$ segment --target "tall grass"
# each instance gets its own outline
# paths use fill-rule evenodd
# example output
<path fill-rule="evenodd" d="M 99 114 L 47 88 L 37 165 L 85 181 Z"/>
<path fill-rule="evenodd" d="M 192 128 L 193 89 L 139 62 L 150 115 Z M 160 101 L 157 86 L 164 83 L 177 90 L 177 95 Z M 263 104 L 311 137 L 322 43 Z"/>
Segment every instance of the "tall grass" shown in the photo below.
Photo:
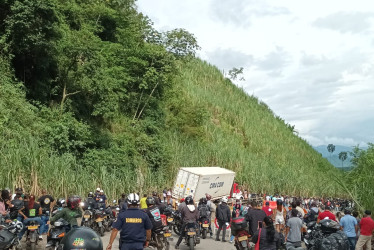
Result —
<path fill-rule="evenodd" d="M 345 196 L 343 189 L 333 180 L 333 176 L 341 177 L 342 173 L 336 169 L 324 159 L 305 141 L 294 134 L 283 121 L 277 119 L 272 111 L 263 103 L 256 98 L 248 95 L 242 90 L 223 77 L 217 68 L 206 63 L 197 60 L 181 68 L 182 74 L 178 80 L 176 88 L 192 103 L 197 103 L 209 111 L 209 116 L 204 125 L 204 138 L 184 136 L 177 130 L 168 130 L 164 138 L 173 150 L 172 157 L 174 167 L 171 171 L 175 174 L 179 166 L 220 166 L 234 170 L 237 174 L 237 180 L 253 192 L 270 193 L 280 193 L 292 195 L 325 197 L 330 196 Z"/>

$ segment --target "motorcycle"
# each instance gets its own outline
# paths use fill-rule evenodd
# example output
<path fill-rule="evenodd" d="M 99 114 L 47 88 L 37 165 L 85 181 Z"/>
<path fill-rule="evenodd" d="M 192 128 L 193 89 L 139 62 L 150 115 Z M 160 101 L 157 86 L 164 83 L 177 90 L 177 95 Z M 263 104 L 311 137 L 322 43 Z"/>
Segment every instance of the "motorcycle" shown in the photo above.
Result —
<path fill-rule="evenodd" d="M 68 222 L 61 218 L 55 222 L 54 223 L 48 233 L 47 238 L 47 242 L 46 249 L 50 249 L 57 250 L 63 237 L 65 236 L 66 230 L 66 226 L 70 225 L 69 224 Z"/>
<path fill-rule="evenodd" d="M 106 215 L 105 212 L 103 208 L 99 208 L 101 209 L 95 209 L 93 215 L 93 222 L 91 226 L 92 226 L 91 228 L 99 234 L 101 235 L 99 236 L 104 236 L 105 232 L 105 228 L 103 224 L 104 220 L 106 219 Z"/>
<path fill-rule="evenodd" d="M 111 229 L 111 227 L 116 218 L 113 212 L 111 207 L 110 206 L 105 209 L 105 215 L 103 223 L 104 228 L 106 232 L 109 232 Z"/>
<path fill-rule="evenodd" d="M 84 209 L 83 215 L 82 217 L 81 226 L 87 227 L 91 228 L 92 227 L 94 214 L 93 209 L 89 204 L 86 209 Z M 81 202 L 80 205 L 83 208 L 85 208 L 85 203 L 83 202 Z"/>
<path fill-rule="evenodd" d="M 234 245 L 236 248 L 238 250 L 250 249 L 251 247 L 250 240 L 250 236 L 247 230 L 247 222 L 244 217 L 237 217 L 232 219 L 231 226 L 232 232 L 234 236 L 235 234 L 235 241 Z"/>
<path fill-rule="evenodd" d="M 179 236 L 181 233 L 182 225 L 183 223 L 180 212 L 176 211 L 173 211 L 172 213 L 172 217 L 173 221 L 169 222 L 168 223 L 169 226 L 169 223 L 175 233 Z"/>
<path fill-rule="evenodd" d="M 192 221 L 194 222 L 189 222 L 186 224 L 185 231 L 185 244 L 190 247 L 189 248 L 190 250 L 194 250 L 194 247 L 198 244 L 200 243 L 198 236 L 197 238 L 196 222 Z"/>
<path fill-rule="evenodd" d="M 39 228 L 40 226 L 38 222 L 33 220 L 30 220 L 28 223 L 27 227 L 26 236 L 26 243 L 31 249 L 32 250 L 36 249 L 36 245 L 38 244 L 39 238 Z"/>
<path fill-rule="evenodd" d="M 152 235 L 150 245 L 158 250 L 164 250 L 162 249 L 168 250 L 170 249 L 170 245 L 169 240 L 174 240 L 171 238 L 171 232 L 168 226 L 164 226 L 166 227 L 161 227 L 154 230 L 152 230 Z"/>
<path fill-rule="evenodd" d="M 205 217 L 201 217 L 199 221 L 200 226 L 200 230 L 202 238 L 205 239 L 206 239 L 208 231 L 209 231 L 209 219 Z"/>
<path fill-rule="evenodd" d="M 15 224 L 17 223 L 13 223 L 9 225 L 1 225 L 0 228 L 1 228 L 0 235 L 0 249 L 15 250 L 22 249 L 21 243 L 18 237 L 18 235 L 21 231 L 23 227 L 22 223 Z"/>

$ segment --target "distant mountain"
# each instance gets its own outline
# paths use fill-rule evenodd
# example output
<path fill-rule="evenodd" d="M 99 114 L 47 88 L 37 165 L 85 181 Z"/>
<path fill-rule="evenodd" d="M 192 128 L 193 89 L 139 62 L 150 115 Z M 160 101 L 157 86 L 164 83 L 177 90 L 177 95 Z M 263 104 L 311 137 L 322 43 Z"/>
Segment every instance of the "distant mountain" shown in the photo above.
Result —
<path fill-rule="evenodd" d="M 342 168 L 342 162 L 339 158 L 339 156 L 338 156 L 340 152 L 347 152 L 348 156 L 346 160 L 345 160 L 343 164 L 344 168 L 347 168 L 352 166 L 351 162 L 352 156 L 351 158 L 350 152 L 352 152 L 353 148 L 353 147 L 344 146 L 340 145 L 335 145 L 335 151 L 331 154 L 329 153 L 327 149 L 327 145 L 320 145 L 313 148 L 325 158 L 333 165 L 338 168 Z"/>

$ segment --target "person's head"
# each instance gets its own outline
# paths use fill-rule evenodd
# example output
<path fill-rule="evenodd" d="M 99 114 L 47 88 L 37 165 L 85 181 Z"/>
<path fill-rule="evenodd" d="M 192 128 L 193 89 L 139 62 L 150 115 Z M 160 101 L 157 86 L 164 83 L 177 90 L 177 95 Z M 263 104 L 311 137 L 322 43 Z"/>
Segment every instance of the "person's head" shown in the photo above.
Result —
<path fill-rule="evenodd" d="M 151 207 L 155 205 L 155 201 L 154 197 L 149 197 L 146 199 L 146 203 L 148 207 Z"/>
<path fill-rule="evenodd" d="M 194 202 L 192 197 L 191 196 L 187 196 L 189 197 L 186 197 L 185 201 L 186 205 L 194 205 Z"/>
<path fill-rule="evenodd" d="M 311 207 L 317 207 L 317 203 L 316 202 L 312 202 L 311 205 Z"/>
<path fill-rule="evenodd" d="M 124 193 L 122 193 L 121 196 L 122 199 L 125 199 L 126 198 L 126 194 Z M 146 197 L 146 196 L 145 195 L 145 197 Z"/>
<path fill-rule="evenodd" d="M 104 195 L 104 192 L 101 188 L 100 193 L 100 195 Z"/>
<path fill-rule="evenodd" d="M 28 208 L 31 209 L 34 207 L 35 201 L 35 196 L 34 195 L 30 195 L 28 200 L 29 200 L 28 204 Z"/>
<path fill-rule="evenodd" d="M 127 198 L 128 207 L 138 207 L 138 206 L 140 202 L 139 196 L 135 193 L 130 193 Z"/>
<path fill-rule="evenodd" d="M 228 200 L 228 199 L 225 195 L 221 200 L 221 202 L 227 204 Z"/>
<path fill-rule="evenodd" d="M 93 197 L 93 193 L 91 192 L 89 192 L 88 195 L 88 197 L 92 198 Z"/>
<path fill-rule="evenodd" d="M 207 199 L 204 197 L 200 199 L 200 204 L 207 204 Z"/>
<path fill-rule="evenodd" d="M 5 189 L 1 191 L 1 198 L 3 201 L 8 200 L 10 200 L 10 192 L 7 190 Z"/>
<path fill-rule="evenodd" d="M 267 200 L 265 203 L 265 206 L 269 206 L 270 204 Z"/>
<path fill-rule="evenodd" d="M 356 218 L 359 216 L 357 215 L 359 215 L 357 211 L 353 211 L 352 216 Z"/>
<path fill-rule="evenodd" d="M 48 192 L 44 189 L 42 189 L 41 193 L 43 194 L 41 195 L 46 195 L 47 193 Z"/>
<path fill-rule="evenodd" d="M 251 204 L 252 209 L 253 208 L 257 208 L 257 202 L 256 201 L 252 201 Z"/>
<path fill-rule="evenodd" d="M 294 200 L 291 204 L 291 207 L 292 209 L 297 207 L 297 204 Z"/>
<path fill-rule="evenodd" d="M 325 204 L 324 210 L 326 211 L 330 211 L 331 209 L 331 207 L 327 204 Z"/>
<path fill-rule="evenodd" d="M 23 194 L 23 189 L 19 187 L 15 189 L 15 193 L 18 194 Z"/>
<path fill-rule="evenodd" d="M 157 197 L 157 192 L 153 191 L 152 194 L 152 196 Z"/>
<path fill-rule="evenodd" d="M 15 198 L 13 199 L 20 200 L 22 199 L 22 197 L 20 194 L 16 194 Z"/>
<path fill-rule="evenodd" d="M 365 210 L 364 215 L 366 217 L 370 217 L 371 215 L 371 211 L 369 210 Z"/>
<path fill-rule="evenodd" d="M 73 210 L 79 208 L 79 205 L 81 201 L 81 198 L 77 195 L 72 195 L 74 196 L 70 196 L 67 201 L 67 207 Z"/>
<path fill-rule="evenodd" d="M 302 200 L 298 199 L 296 201 L 296 206 L 300 206 L 301 205 L 301 201 Z"/>
<path fill-rule="evenodd" d="M 211 200 L 212 197 L 210 197 L 212 196 L 206 193 L 206 198 L 207 200 Z"/>
<path fill-rule="evenodd" d="M 291 217 L 297 217 L 298 215 L 298 210 L 294 208 L 291 210 Z"/>
<path fill-rule="evenodd" d="M 96 193 L 99 193 L 101 189 L 99 187 L 96 189 Z"/>
<path fill-rule="evenodd" d="M 276 202 L 277 206 L 277 208 L 282 208 L 283 204 L 282 200 L 280 199 L 279 198 Z"/>
<path fill-rule="evenodd" d="M 69 231 L 66 235 L 62 240 L 60 244 L 61 250 L 82 249 L 97 250 L 101 250 L 103 249 L 103 245 L 102 241 L 100 237 L 96 232 L 89 228 L 85 227 L 78 227 L 80 228 L 75 228 Z"/>
<path fill-rule="evenodd" d="M 143 194 L 143 198 L 146 198 L 147 196 L 147 194 Z"/>

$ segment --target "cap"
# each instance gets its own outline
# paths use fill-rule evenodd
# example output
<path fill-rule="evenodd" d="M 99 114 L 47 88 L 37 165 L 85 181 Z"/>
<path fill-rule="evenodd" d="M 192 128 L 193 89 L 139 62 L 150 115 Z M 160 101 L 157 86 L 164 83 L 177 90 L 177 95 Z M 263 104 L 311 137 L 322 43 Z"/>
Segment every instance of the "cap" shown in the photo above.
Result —
<path fill-rule="evenodd" d="M 102 189 L 99 191 L 103 193 L 104 192 Z"/>
<path fill-rule="evenodd" d="M 99 187 L 95 190 L 100 191 L 100 188 Z"/>

